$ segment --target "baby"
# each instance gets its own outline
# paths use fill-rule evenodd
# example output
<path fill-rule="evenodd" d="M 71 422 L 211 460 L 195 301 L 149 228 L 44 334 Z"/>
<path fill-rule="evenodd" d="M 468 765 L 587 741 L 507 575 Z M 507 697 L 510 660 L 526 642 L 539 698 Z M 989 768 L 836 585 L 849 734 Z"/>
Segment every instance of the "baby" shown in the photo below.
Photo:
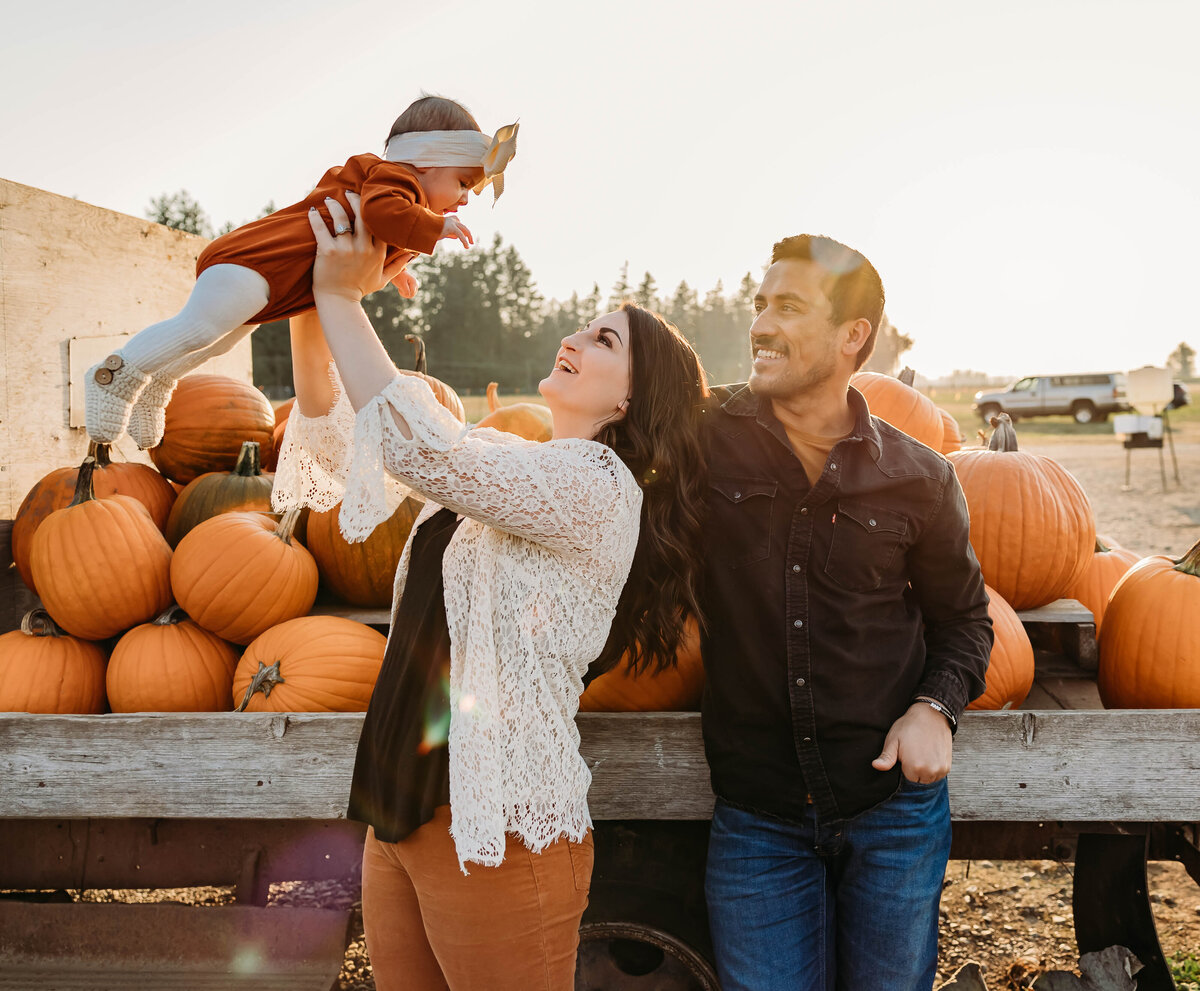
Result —
<path fill-rule="evenodd" d="M 312 274 L 315 246 L 307 211 L 315 206 L 328 221 L 327 198 L 337 199 L 353 217 L 344 193 L 354 191 L 361 197 L 360 216 L 373 236 L 388 246 L 385 265 L 433 252 L 438 239 L 457 238 L 467 247 L 474 242 L 470 231 L 453 215 L 472 190 L 480 194 L 490 183 L 497 199 L 503 190 L 503 171 L 515 153 L 516 123 L 500 129 L 492 139 L 482 134 L 472 115 L 456 101 L 427 95 L 410 105 L 391 127 L 383 159 L 371 154 L 359 154 L 328 170 L 307 198 L 218 238 L 205 248 L 197 262 L 197 283 L 180 314 L 137 332 L 121 349 L 85 373 L 86 428 L 91 440 L 112 444 L 125 430 L 143 450 L 161 442 L 165 408 L 178 379 L 213 356 L 225 353 L 261 323 L 287 318 L 313 308 Z M 403 269 L 392 281 L 403 296 L 413 297 L 417 282 Z"/>

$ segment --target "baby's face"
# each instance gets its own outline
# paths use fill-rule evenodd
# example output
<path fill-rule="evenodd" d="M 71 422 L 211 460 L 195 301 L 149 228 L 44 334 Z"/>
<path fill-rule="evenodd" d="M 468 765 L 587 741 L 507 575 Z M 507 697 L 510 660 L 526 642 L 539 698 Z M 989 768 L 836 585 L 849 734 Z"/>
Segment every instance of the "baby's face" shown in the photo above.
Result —
<path fill-rule="evenodd" d="M 420 183 L 429 201 L 430 209 L 441 214 L 454 212 L 467 202 L 467 196 L 472 187 L 484 178 L 484 172 L 481 166 L 447 166 L 418 169 Z"/>

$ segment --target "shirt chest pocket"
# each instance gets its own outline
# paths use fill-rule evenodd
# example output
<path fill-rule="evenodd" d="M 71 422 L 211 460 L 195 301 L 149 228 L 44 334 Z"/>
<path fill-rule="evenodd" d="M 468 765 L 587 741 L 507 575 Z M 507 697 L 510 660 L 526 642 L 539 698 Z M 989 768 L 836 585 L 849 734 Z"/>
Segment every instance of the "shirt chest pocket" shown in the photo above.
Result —
<path fill-rule="evenodd" d="M 710 476 L 711 515 L 710 528 L 707 539 L 715 560 L 733 569 L 766 559 L 770 551 L 771 529 L 774 500 L 778 486 L 776 482 L 770 480 L 727 476 Z"/>
<path fill-rule="evenodd" d="M 906 531 L 908 521 L 902 514 L 862 504 L 842 501 L 838 503 L 830 549 L 825 567 L 826 574 L 845 589 L 856 592 L 866 592 L 878 589 L 894 564 L 900 543 Z"/>

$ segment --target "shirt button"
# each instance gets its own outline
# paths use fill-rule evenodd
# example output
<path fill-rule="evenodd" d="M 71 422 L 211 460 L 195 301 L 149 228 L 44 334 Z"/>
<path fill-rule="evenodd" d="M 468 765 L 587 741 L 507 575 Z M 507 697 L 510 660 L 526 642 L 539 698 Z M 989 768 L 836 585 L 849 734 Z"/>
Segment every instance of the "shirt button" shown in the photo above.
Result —
<path fill-rule="evenodd" d="M 874 519 L 869 519 L 869 525 L 873 527 L 877 525 L 876 520 Z"/>
<path fill-rule="evenodd" d="M 798 564 L 794 564 L 791 569 L 795 572 L 800 572 L 801 568 Z"/>
<path fill-rule="evenodd" d="M 794 621 L 794 627 L 799 628 L 803 626 L 803 621 L 798 619 Z"/>
<path fill-rule="evenodd" d="M 803 687 L 806 683 L 805 678 L 798 678 L 795 683 L 799 687 Z"/>
<path fill-rule="evenodd" d="M 735 499 L 740 499 L 742 496 L 742 492 L 738 491 L 733 494 Z"/>
<path fill-rule="evenodd" d="M 810 744 L 813 740 L 809 737 L 804 737 L 802 741 L 805 744 Z"/>
<path fill-rule="evenodd" d="M 836 463 L 831 463 L 830 466 L 831 470 L 837 470 L 837 466 L 838 467 Z"/>
<path fill-rule="evenodd" d="M 803 515 L 807 515 L 808 513 L 808 508 L 803 506 L 800 510 L 800 514 Z"/>

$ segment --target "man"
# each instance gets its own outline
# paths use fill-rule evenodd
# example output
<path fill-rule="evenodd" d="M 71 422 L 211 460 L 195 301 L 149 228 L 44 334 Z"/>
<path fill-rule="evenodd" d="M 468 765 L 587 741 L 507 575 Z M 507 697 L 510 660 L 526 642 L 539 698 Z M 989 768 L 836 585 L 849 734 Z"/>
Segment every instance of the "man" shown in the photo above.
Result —
<path fill-rule="evenodd" d="M 870 354 L 883 313 L 884 295 L 879 276 L 863 255 L 831 239 L 800 234 L 777 243 L 758 293 L 750 336 L 754 367 L 746 387 L 718 391 L 706 412 L 710 479 L 704 654 L 708 680 L 703 709 L 705 743 L 716 801 L 705 887 L 723 990 L 906 991 L 932 987 L 936 967 L 938 903 L 951 840 L 946 781 L 955 724 L 969 700 L 981 694 L 993 637 L 983 581 L 968 539 L 968 514 L 949 461 L 874 416 L 849 380 Z"/>

